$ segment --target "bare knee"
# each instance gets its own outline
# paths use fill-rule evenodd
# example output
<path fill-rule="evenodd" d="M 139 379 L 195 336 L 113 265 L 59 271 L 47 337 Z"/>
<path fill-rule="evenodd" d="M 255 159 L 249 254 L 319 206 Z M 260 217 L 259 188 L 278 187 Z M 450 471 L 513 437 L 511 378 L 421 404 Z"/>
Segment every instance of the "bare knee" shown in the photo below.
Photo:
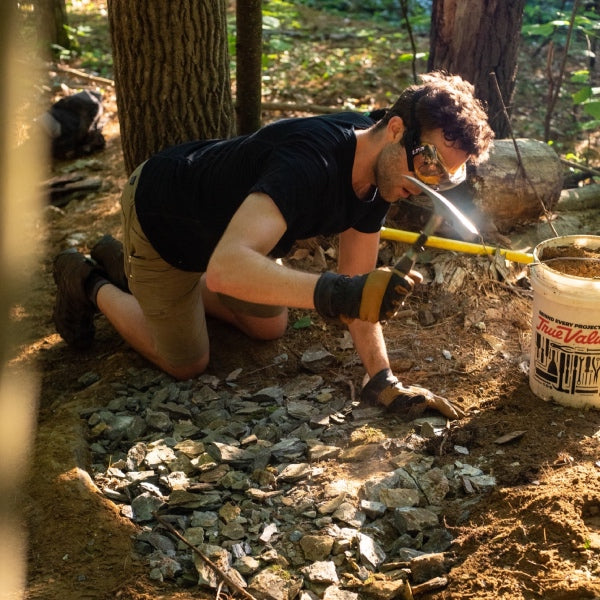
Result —
<path fill-rule="evenodd" d="M 267 341 L 277 339 L 283 336 L 286 332 L 288 320 L 287 309 L 279 315 L 269 318 L 246 317 L 243 324 L 240 322 L 240 327 L 246 334 L 255 339 Z"/>
<path fill-rule="evenodd" d="M 181 381 L 191 379 L 203 373 L 207 368 L 209 361 L 209 356 L 207 352 L 204 356 L 190 364 L 176 366 L 165 362 L 164 364 L 160 365 L 165 372 L 177 379 Z"/>

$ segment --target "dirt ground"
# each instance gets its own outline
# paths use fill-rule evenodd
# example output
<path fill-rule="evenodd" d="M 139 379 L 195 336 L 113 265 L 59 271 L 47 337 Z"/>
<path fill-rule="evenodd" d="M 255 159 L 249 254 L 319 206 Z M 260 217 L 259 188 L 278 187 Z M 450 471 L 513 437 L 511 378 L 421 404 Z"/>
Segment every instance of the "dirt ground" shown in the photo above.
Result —
<path fill-rule="evenodd" d="M 447 586 L 419 598 L 464 600 L 492 598 L 570 600 L 600 597 L 600 411 L 566 408 L 540 400 L 529 390 L 526 369 L 531 332 L 531 293 L 479 275 L 485 259 L 457 255 L 455 261 L 469 273 L 461 289 L 453 295 L 432 284 L 412 296 L 409 307 L 415 313 L 426 307 L 438 317 L 434 325 L 422 326 L 414 314 L 387 324 L 385 331 L 394 370 L 405 383 L 421 384 L 456 401 L 468 415 L 450 426 L 442 441 L 430 445 L 440 463 L 456 461 L 455 444 L 469 448 L 469 463 L 482 463 L 497 480 L 497 488 L 463 514 L 464 506 L 446 514 L 446 524 L 456 538 L 451 550 L 454 560 Z M 89 457 L 80 410 L 110 401 L 112 384 L 127 379 L 129 368 L 148 366 L 117 335 L 102 316 L 97 319 L 97 340 L 88 352 L 73 352 L 55 333 L 51 317 L 55 288 L 51 273 L 52 256 L 70 244 L 86 251 L 105 231 L 120 239 L 118 194 L 125 179 L 120 152 L 117 117 L 110 112 L 104 131 L 108 147 L 76 171 L 103 181 L 101 190 L 58 207 L 47 204 L 38 225 L 39 244 L 45 246 L 39 272 L 26 299 L 14 312 L 14 322 L 23 339 L 12 362 L 14 369 L 38 369 L 41 380 L 37 433 L 23 502 L 28 536 L 28 579 L 25 597 L 31 600 L 125 599 L 130 600 L 188 599 L 205 597 L 197 590 L 185 590 L 149 580 L 146 567 L 132 559 L 132 540 L 136 527 L 98 492 L 86 471 Z M 236 368 L 252 370 L 284 351 L 294 358 L 316 342 L 335 353 L 342 329 L 324 323 L 313 315 L 314 325 L 307 329 L 289 329 L 282 340 L 259 344 L 216 322 L 209 323 L 215 342 L 210 372 L 223 377 Z M 338 374 L 359 386 L 364 371 L 357 365 L 340 367 Z M 83 391 L 77 379 L 90 370 L 102 376 L 98 383 Z M 497 438 L 516 431 L 525 432 L 512 442 L 500 445 Z M 292 361 L 285 377 L 293 377 L 302 372 L 298 361 Z M 390 419 L 383 434 L 393 437 L 395 422 Z M 345 468 L 334 461 L 327 464 L 333 473 Z M 267 385 L 271 375 L 268 369 L 260 373 Z M 472 325 L 485 322 L 485 332 Z M 58 165 L 53 174 L 59 174 L 65 165 Z M 293 312 L 291 322 L 301 315 Z"/>

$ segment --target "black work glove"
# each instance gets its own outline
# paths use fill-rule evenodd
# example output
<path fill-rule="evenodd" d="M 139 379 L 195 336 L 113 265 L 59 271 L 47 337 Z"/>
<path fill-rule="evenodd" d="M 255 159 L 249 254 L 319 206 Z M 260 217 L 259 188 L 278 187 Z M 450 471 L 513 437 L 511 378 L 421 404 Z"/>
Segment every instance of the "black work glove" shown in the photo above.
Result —
<path fill-rule="evenodd" d="M 388 410 L 402 415 L 408 420 L 415 419 L 427 409 L 432 409 L 436 410 L 449 419 L 457 419 L 465 416 L 464 411 L 443 397 L 436 395 L 424 388 L 417 386 L 404 387 L 400 381 L 395 377 L 390 369 L 383 369 L 370 379 L 361 392 L 361 400 L 366 403 L 385 406 Z"/>
<path fill-rule="evenodd" d="M 330 272 L 326 272 L 321 275 L 314 290 L 314 302 L 316 310 L 324 317 L 341 318 L 345 323 L 356 318 L 373 323 L 391 318 L 396 314 L 401 307 L 407 295 L 412 291 L 414 283 L 412 279 L 403 276 L 400 272 L 388 267 L 382 267 L 364 275 L 359 275 L 351 277 Z"/>

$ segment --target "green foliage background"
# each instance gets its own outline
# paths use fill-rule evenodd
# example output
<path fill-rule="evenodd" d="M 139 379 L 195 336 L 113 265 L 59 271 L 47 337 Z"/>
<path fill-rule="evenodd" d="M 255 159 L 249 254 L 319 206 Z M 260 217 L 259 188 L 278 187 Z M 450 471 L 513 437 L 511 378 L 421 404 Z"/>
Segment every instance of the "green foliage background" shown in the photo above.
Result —
<path fill-rule="evenodd" d="M 417 72 L 425 72 L 429 47 L 429 32 L 432 0 L 264 0 L 263 5 L 263 100 L 270 102 L 308 103 L 357 110 L 367 110 L 390 103 L 406 85 L 412 82 L 412 64 L 414 60 Z M 548 102 L 548 69 L 557 77 L 564 51 L 573 3 L 562 0 L 529 0 L 524 8 L 520 62 L 513 104 L 509 107 L 515 135 L 543 139 L 543 118 L 539 113 Z M 591 146 L 590 137 L 600 130 L 600 87 L 595 63 L 600 29 L 600 2 L 581 2 L 576 15 L 571 43 L 568 49 L 565 76 L 559 91 L 559 102 L 553 120 L 553 143 L 575 155 L 582 152 L 575 149 L 578 141 L 587 140 L 587 152 Z M 112 61 L 105 0 L 67 0 L 71 45 L 69 49 L 53 47 L 55 58 L 104 77 L 112 78 Z M 229 30 L 232 81 L 235 82 L 235 10 L 230 11 Z M 23 19 L 23 35 L 31 35 L 27 28 L 35 3 L 19 2 Z M 416 47 L 413 51 L 406 24 L 407 17 Z M 546 64 L 549 47 L 554 49 L 554 62 Z M 405 18 L 403 7 L 409 12 Z"/>

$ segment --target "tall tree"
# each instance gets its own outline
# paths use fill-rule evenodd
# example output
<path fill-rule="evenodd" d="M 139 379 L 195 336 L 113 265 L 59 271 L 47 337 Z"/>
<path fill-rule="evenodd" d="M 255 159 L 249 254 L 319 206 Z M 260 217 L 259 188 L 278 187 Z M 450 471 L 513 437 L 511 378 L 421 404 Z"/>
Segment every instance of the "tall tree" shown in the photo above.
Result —
<path fill-rule="evenodd" d="M 204 1 L 186 0 L 171 0 L 167 2 L 157 2 L 153 0 L 108 0 L 108 13 L 111 35 L 122 148 L 126 168 L 129 172 L 155 152 L 165 147 L 193 139 L 203 139 L 230 136 L 234 131 L 234 115 L 230 84 L 226 13 L 225 0 Z"/>
<path fill-rule="evenodd" d="M 433 0 L 428 69 L 442 69 L 459 75 L 474 84 L 477 97 L 487 103 L 491 124 L 498 138 L 508 137 L 510 129 L 502 108 L 502 103 L 509 107 L 514 90 L 523 11 L 526 0 Z M 490 73 L 495 74 L 502 98 L 498 95 L 496 85 Z"/>
<path fill-rule="evenodd" d="M 237 134 L 244 134 L 251 133 L 261 127 L 261 86 L 262 56 L 262 0 L 237 0 L 236 7 L 236 98 Z"/>
<path fill-rule="evenodd" d="M 38 31 L 43 42 L 49 44 L 55 44 L 69 50 L 71 44 L 67 30 L 68 20 L 65 0 L 36 0 L 34 3 L 38 24 Z"/>

